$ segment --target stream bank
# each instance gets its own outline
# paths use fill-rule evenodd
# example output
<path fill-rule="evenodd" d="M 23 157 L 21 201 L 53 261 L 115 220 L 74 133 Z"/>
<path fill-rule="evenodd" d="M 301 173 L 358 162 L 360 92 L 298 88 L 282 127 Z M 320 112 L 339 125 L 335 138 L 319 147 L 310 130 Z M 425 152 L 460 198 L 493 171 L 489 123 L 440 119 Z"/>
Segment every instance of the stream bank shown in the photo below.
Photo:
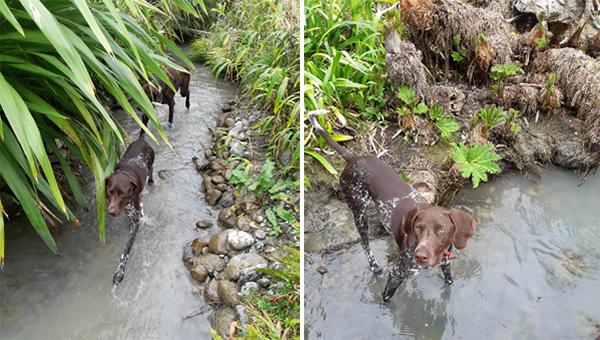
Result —
<path fill-rule="evenodd" d="M 196 294 L 204 298 L 204 304 L 199 307 L 199 313 L 189 314 L 190 317 L 211 309 L 211 326 L 220 337 L 227 338 L 234 332 L 240 337 L 240 331 L 235 329 L 236 324 L 247 330 L 247 324 L 252 321 L 247 308 L 250 295 L 274 295 L 284 287 L 271 276 L 255 269 L 281 270 L 285 266 L 278 260 L 287 254 L 282 245 L 299 244 L 299 235 L 291 233 L 291 228 L 275 229 L 266 216 L 266 211 L 286 206 L 286 202 L 265 200 L 265 192 L 249 191 L 249 186 L 245 185 L 238 191 L 238 185 L 229 182 L 246 163 L 251 164 L 248 174 L 252 176 L 262 176 L 266 162 L 263 156 L 266 152 L 267 136 L 259 134 L 255 124 L 267 115 L 243 99 L 235 99 L 223 108 L 223 114 L 217 119 L 215 129 L 211 128 L 213 142 L 201 150 L 193 161 L 202 180 L 202 189 L 199 197 L 219 210 L 216 221 L 205 220 L 196 222 L 197 237 L 188 243 L 184 249 L 182 260 L 189 270 L 197 289 Z M 290 187 L 286 187 L 283 193 L 291 198 L 290 205 L 299 207 L 299 195 Z M 281 164 L 289 165 L 289 155 L 282 151 L 277 159 Z M 212 235 L 205 229 L 218 227 L 219 233 Z M 287 222 L 278 216 L 277 222 L 279 226 L 285 226 Z M 299 222 L 299 211 L 293 211 L 293 217 Z"/>

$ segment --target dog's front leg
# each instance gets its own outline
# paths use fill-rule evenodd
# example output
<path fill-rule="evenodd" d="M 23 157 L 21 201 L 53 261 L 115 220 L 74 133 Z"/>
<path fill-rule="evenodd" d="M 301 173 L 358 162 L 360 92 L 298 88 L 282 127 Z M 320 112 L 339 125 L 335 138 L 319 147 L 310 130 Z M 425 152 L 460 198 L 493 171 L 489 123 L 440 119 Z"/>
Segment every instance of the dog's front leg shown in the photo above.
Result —
<path fill-rule="evenodd" d="M 134 242 L 139 226 L 140 220 L 140 216 L 139 211 L 135 209 L 134 204 L 128 203 L 125 210 L 130 221 L 130 233 L 121 257 L 116 271 L 113 278 L 113 286 L 117 285 L 123 280 L 125 268 L 126 262 L 127 264 L 129 254 Z"/>
<path fill-rule="evenodd" d="M 385 303 L 389 302 L 395 293 L 397 289 L 403 282 L 409 274 L 409 270 L 411 267 L 410 261 L 407 260 L 401 256 L 399 256 L 398 260 L 395 262 L 390 271 L 390 275 L 387 282 L 386 286 L 382 294 L 384 304 Z"/>
<path fill-rule="evenodd" d="M 453 279 L 451 271 L 451 261 L 448 259 L 444 259 L 444 261 L 441 265 L 441 268 L 444 276 L 444 280 L 447 285 L 452 285 L 453 281 Z"/>

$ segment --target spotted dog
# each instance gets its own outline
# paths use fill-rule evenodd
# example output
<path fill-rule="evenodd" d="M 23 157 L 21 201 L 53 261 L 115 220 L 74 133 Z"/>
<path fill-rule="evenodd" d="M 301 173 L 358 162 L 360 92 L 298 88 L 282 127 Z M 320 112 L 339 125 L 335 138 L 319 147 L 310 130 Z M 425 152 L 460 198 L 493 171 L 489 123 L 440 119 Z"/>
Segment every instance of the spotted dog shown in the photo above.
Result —
<path fill-rule="evenodd" d="M 373 199 L 382 223 L 387 232 L 394 237 L 400 250 L 400 254 L 391 269 L 389 278 L 382 296 L 384 302 L 388 302 L 408 275 L 424 267 L 434 267 L 440 263 L 445 281 L 449 285 L 453 283 L 449 258 L 452 245 L 459 249 L 465 248 L 468 240 L 475 233 L 475 221 L 470 215 L 461 211 L 430 205 L 419 192 L 407 183 L 389 167 L 375 156 L 357 156 L 352 154 L 332 139 L 318 123 L 315 116 L 325 114 L 326 109 L 308 112 L 309 120 L 326 142 L 346 160 L 347 164 L 340 177 L 340 184 L 348 205 L 353 213 L 356 227 L 361 237 L 361 244 L 366 254 L 370 269 L 374 272 L 382 271 L 370 248 L 368 236 L 367 205 Z"/>
<path fill-rule="evenodd" d="M 143 207 L 141 195 L 147 178 L 149 183 L 153 183 L 152 175 L 153 173 L 154 151 L 144 139 L 141 133 L 140 137 L 128 147 L 123 156 L 116 166 L 115 172 L 106 178 L 106 193 L 108 202 L 107 213 L 114 217 L 118 216 L 125 210 L 130 222 L 130 233 L 116 271 L 113 278 L 113 285 L 116 286 L 123 280 L 125 267 L 139 227 L 140 219 L 143 215 Z"/>

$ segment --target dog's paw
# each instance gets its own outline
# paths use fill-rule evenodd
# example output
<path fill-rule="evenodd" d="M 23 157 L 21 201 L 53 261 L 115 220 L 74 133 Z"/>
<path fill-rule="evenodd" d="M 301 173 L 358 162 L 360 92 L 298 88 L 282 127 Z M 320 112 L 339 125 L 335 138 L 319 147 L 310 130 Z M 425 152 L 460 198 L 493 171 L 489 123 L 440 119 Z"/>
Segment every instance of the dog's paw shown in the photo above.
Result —
<path fill-rule="evenodd" d="M 120 271 L 116 272 L 113 278 L 113 286 L 117 286 L 120 282 L 121 283 L 124 277 L 124 273 Z"/>
<path fill-rule="evenodd" d="M 172 128 L 173 127 L 173 123 L 172 122 L 168 122 L 168 124 L 167 124 L 169 128 Z"/>
<path fill-rule="evenodd" d="M 374 274 L 381 274 L 383 271 L 383 267 L 378 265 L 378 263 L 375 267 L 371 267 L 371 271 L 372 270 Z"/>

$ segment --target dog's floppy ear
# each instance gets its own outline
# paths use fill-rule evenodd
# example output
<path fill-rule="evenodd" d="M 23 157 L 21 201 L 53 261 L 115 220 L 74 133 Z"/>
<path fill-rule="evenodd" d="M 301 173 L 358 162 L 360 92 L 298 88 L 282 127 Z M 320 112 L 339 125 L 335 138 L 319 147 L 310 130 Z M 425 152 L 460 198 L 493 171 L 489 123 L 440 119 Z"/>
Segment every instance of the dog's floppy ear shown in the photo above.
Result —
<path fill-rule="evenodd" d="M 413 226 L 414 222 L 419 214 L 421 209 L 417 207 L 407 212 L 403 215 L 401 225 L 400 227 L 404 232 L 407 236 L 407 240 L 406 242 L 407 248 L 410 248 L 415 241 L 416 241 L 416 237 Z"/>
<path fill-rule="evenodd" d="M 138 186 L 138 179 L 132 175 L 129 175 L 129 179 L 131 186 L 131 191 L 129 191 L 133 194 L 137 188 Z"/>
<path fill-rule="evenodd" d="M 454 244 L 457 249 L 463 249 L 466 247 L 468 239 L 474 235 L 475 229 L 475 221 L 472 216 L 464 212 L 458 210 L 452 209 L 450 212 L 450 217 L 454 224 L 456 228 L 454 239 Z"/>
<path fill-rule="evenodd" d="M 105 187 L 107 186 L 109 181 L 114 175 L 114 174 L 115 173 L 111 174 L 105 178 Z"/>

